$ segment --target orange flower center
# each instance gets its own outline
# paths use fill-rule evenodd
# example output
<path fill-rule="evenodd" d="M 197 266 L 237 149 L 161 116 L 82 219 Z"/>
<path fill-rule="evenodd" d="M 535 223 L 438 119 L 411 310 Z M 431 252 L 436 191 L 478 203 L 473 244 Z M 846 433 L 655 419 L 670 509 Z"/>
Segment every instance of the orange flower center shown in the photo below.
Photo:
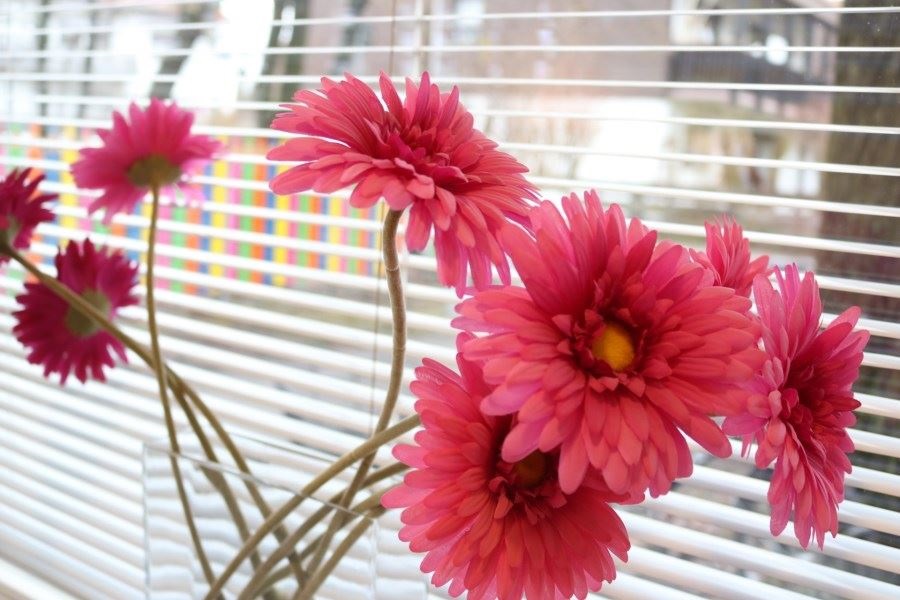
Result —
<path fill-rule="evenodd" d="M 127 176 L 130 182 L 138 187 L 159 188 L 176 182 L 181 176 L 181 169 L 172 163 L 164 156 L 157 154 L 152 154 L 134 162 L 128 170 Z"/>
<path fill-rule="evenodd" d="M 64 320 L 66 328 L 76 337 L 86 337 L 94 334 L 100 331 L 100 326 L 89 317 L 74 307 L 69 307 Z M 108 315 L 110 310 L 110 305 L 109 301 L 105 295 L 96 290 L 91 289 L 87 289 L 80 295 L 83 299 L 96 308 L 104 315 Z"/>
<path fill-rule="evenodd" d="M 635 356 L 635 345 L 629 332 L 621 325 L 615 322 L 606 322 L 599 334 L 592 340 L 591 347 L 592 354 L 595 358 L 604 362 L 614 371 L 622 371 L 631 365 Z"/>
<path fill-rule="evenodd" d="M 549 469 L 549 461 L 547 455 L 539 451 L 534 451 L 523 459 L 515 463 L 512 468 L 516 482 L 520 487 L 531 488 L 538 486 L 544 481 Z"/>

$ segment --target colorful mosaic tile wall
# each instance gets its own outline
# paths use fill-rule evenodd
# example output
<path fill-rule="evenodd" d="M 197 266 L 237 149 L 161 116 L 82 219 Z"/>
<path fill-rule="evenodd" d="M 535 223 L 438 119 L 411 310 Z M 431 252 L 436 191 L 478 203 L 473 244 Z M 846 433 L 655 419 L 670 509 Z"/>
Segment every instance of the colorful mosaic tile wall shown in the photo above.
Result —
<path fill-rule="evenodd" d="M 161 207 L 160 245 L 176 248 L 187 248 L 209 253 L 197 260 L 164 256 L 165 248 L 161 248 L 158 264 L 176 269 L 264 284 L 292 285 L 285 276 L 256 270 L 249 264 L 246 269 L 219 264 L 214 255 L 230 255 L 282 265 L 293 265 L 356 275 L 373 275 L 377 265 L 364 260 L 290 249 L 278 244 L 276 239 L 272 245 L 231 240 L 216 234 L 215 229 L 268 234 L 280 237 L 318 241 L 361 248 L 377 248 L 376 232 L 361 229 L 231 214 L 192 203 L 187 205 L 167 203 Z M 344 199 L 318 195 L 277 196 L 267 191 L 215 185 L 202 185 L 202 195 L 213 204 L 254 206 L 294 212 L 373 220 L 378 219 L 377 207 L 366 211 L 354 209 Z M 265 183 L 273 177 L 279 167 L 264 164 L 218 161 L 206 167 L 204 175 L 225 179 Z M 88 143 L 94 131 L 68 127 L 46 127 L 22 125 L 8 125 L 5 132 L 11 135 Z M 105 228 L 98 218 L 82 219 L 71 216 L 59 216 L 58 223 L 64 228 L 86 230 L 134 239 L 146 239 L 144 228 L 115 224 Z M 0 148 L 0 155 L 70 164 L 77 159 L 77 149 L 41 148 L 24 144 L 18 146 L 8 145 Z M 263 156 L 276 140 L 235 137 L 221 137 L 228 153 Z M 69 170 L 47 168 L 44 172 L 48 181 L 73 184 Z M 167 231 L 165 222 L 198 225 L 197 233 Z M 58 200 L 62 206 L 76 206 L 87 201 L 73 193 L 63 193 Z M 161 278 L 159 283 L 178 291 L 191 291 L 191 286 L 176 280 L 166 281 Z M 57 245 L 61 240 L 44 234 L 40 241 Z M 135 209 L 149 216 L 149 205 L 145 204 Z M 137 252 L 131 251 L 132 259 L 141 259 Z M 5 165 L 3 171 L 13 168 Z"/>

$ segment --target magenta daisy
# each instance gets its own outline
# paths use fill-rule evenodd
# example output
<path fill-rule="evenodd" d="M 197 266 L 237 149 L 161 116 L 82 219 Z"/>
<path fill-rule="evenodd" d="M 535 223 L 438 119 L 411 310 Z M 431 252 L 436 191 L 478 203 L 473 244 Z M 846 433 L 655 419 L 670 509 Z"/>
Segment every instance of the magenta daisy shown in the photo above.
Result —
<path fill-rule="evenodd" d="M 490 284 L 492 263 L 505 283 L 509 281 L 509 268 L 496 236 L 508 218 L 524 224 L 528 208 L 535 198 L 534 187 L 521 175 L 528 170 L 473 127 L 473 118 L 459 102 L 458 88 L 444 95 L 424 72 L 420 86 L 407 78 L 405 100 L 401 100 L 389 78 L 383 73 L 379 81 L 383 103 L 367 85 L 347 74 L 345 81 L 322 80 L 323 90 L 298 90 L 293 99 L 298 103 L 283 105 L 292 111 L 278 115 L 272 125 L 275 129 L 311 136 L 291 140 L 269 152 L 269 159 L 304 162 L 275 177 L 270 188 L 279 195 L 311 190 L 327 194 L 348 186 L 355 186 L 349 201 L 356 208 L 369 208 L 383 197 L 392 210 L 410 209 L 406 240 L 409 250 L 421 251 L 434 231 L 439 280 L 462 295 L 468 271 L 479 289 Z"/>
<path fill-rule="evenodd" d="M 8 245 L 16 249 L 24 249 L 29 246 L 33 232 L 40 223 L 54 220 L 54 215 L 45 205 L 56 198 L 57 194 L 37 194 L 37 189 L 44 176 L 42 175 L 29 179 L 32 170 L 26 169 L 22 171 L 13 170 L 0 181 L 0 265 L 8 261 L 9 257 L 2 253 L 2 246 Z"/>
<path fill-rule="evenodd" d="M 44 365 L 44 377 L 57 372 L 63 385 L 71 372 L 82 383 L 90 378 L 105 382 L 103 368 L 115 366 L 114 354 L 125 362 L 126 356 L 123 345 L 110 334 L 102 330 L 90 319 L 69 305 L 46 286 L 38 282 L 25 283 L 25 292 L 16 298 L 22 308 L 13 314 L 17 321 L 12 333 L 28 350 L 29 363 Z M 70 242 L 65 251 L 60 250 L 55 259 L 58 280 L 113 320 L 120 308 L 138 303 L 132 291 L 137 282 L 137 267 L 120 252 L 95 247 L 89 239 L 81 243 Z"/>
<path fill-rule="evenodd" d="M 768 274 L 768 256 L 764 255 L 752 260 L 749 242 L 743 235 L 742 227 L 730 217 L 725 217 L 720 221 L 706 223 L 706 252 L 690 251 L 695 260 L 713 273 L 716 285 L 732 288 L 739 295 L 748 297 L 755 277 L 759 274 Z"/>
<path fill-rule="evenodd" d="M 776 268 L 777 291 L 766 277 L 756 277 L 753 291 L 762 327 L 762 342 L 768 357 L 760 375 L 752 382 L 752 392 L 743 414 L 727 418 L 723 427 L 728 434 L 744 436 L 746 453 L 752 440 L 758 443 L 755 460 L 759 469 L 775 463 L 768 496 L 772 509 L 770 527 L 773 535 L 780 535 L 793 515 L 795 535 L 805 549 L 813 536 L 822 548 L 826 531 L 836 536 L 838 529 L 837 505 L 843 500 L 845 474 L 852 470 L 848 455 L 855 448 L 845 429 L 856 422 L 852 411 L 859 406 L 851 388 L 858 375 L 869 333 L 865 331 L 853 331 L 861 311 L 856 307 L 847 310 L 820 332 L 819 327 L 822 311 L 818 288 L 812 273 L 807 272 L 801 281 L 796 265 L 790 265 L 782 272 Z"/>
<path fill-rule="evenodd" d="M 762 363 L 762 353 L 757 349 L 758 327 L 748 315 L 750 301 L 727 288 L 712 285 L 712 275 L 690 259 L 687 249 L 670 242 L 657 242 L 657 235 L 635 219 L 627 223 L 618 205 L 604 210 L 595 192 L 587 192 L 584 204 L 573 194 L 562 201 L 566 220 L 552 203 L 546 201 L 531 213 L 534 236 L 510 225 L 503 232 L 503 241 L 525 286 L 506 286 L 482 291 L 458 305 L 455 327 L 487 334 L 466 343 L 463 350 L 466 359 L 483 363 L 486 381 L 497 387 L 482 400 L 482 410 L 491 415 L 516 415 L 503 447 L 503 460 L 516 463 L 536 451 L 560 451 L 559 476 L 562 492 L 575 491 L 593 465 L 614 492 L 640 496 L 647 488 L 653 496 L 667 492 L 675 478 L 690 475 L 693 461 L 681 431 L 718 456 L 730 455 L 730 443 L 710 416 L 737 411 L 747 393 L 742 386 Z"/>
<path fill-rule="evenodd" d="M 184 177 L 199 168 L 203 163 L 212 159 L 220 144 L 209 137 L 191 134 L 194 113 L 180 109 L 174 102 L 167 104 L 153 97 L 145 111 L 132 102 L 128 112 L 130 123 L 120 112 L 113 112 L 113 129 L 97 131 L 104 145 L 98 148 L 85 148 L 80 151 L 81 158 L 71 167 L 76 186 L 89 189 L 101 189 L 103 193 L 89 205 L 90 213 L 104 208 L 104 222 L 108 223 L 114 214 L 132 211 L 137 203 L 156 185 L 162 191 L 171 193 L 174 188 L 184 184 Z"/>
<path fill-rule="evenodd" d="M 612 554 L 625 561 L 630 545 L 624 525 L 608 502 L 622 498 L 611 493 L 597 477 L 587 477 L 582 485 L 568 495 L 559 488 L 556 453 L 534 452 L 515 462 L 508 462 L 500 456 L 501 441 L 510 429 L 511 417 L 484 415 L 478 407 L 491 388 L 484 381 L 479 367 L 463 359 L 461 353 L 457 359 L 460 375 L 428 358 L 416 371 L 416 379 L 411 386 L 424 429 L 415 435 L 415 445 L 399 445 L 393 450 L 396 457 L 413 468 L 400 485 L 383 496 L 383 504 L 389 508 L 403 507 L 401 539 L 409 542 L 411 551 L 426 553 L 421 570 L 433 573 L 432 583 L 439 587 L 448 583 L 451 597 L 467 591 L 469 600 L 520 600 L 523 596 L 532 600 L 584 597 L 616 577 Z"/>

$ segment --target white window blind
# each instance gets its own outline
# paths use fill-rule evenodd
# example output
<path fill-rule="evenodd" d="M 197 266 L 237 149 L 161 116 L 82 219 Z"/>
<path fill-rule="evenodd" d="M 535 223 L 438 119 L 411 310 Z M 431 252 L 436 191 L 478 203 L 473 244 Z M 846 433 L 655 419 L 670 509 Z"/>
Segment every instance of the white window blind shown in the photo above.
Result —
<path fill-rule="evenodd" d="M 704 220 L 728 212 L 742 222 L 755 251 L 817 272 L 829 319 L 851 304 L 859 304 L 872 335 L 857 388 L 861 402 L 840 535 L 822 551 L 802 551 L 788 533 L 774 539 L 769 535 L 766 474 L 738 455 L 724 461 L 695 453 L 696 473 L 667 496 L 627 510 L 624 516 L 634 547 L 604 596 L 615 598 L 900 598 L 900 440 L 900 163 L 900 9 L 889 2 L 841 0 L 644 0 L 551 2 L 546 0 L 94 0 L 9 0 L 0 10 L 0 171 L 29 166 L 47 174 L 46 190 L 60 193 L 56 222 L 41 227 L 31 252 L 50 268 L 57 243 L 85 236 L 140 257 L 148 210 L 118 217 L 108 229 L 86 217 L 87 196 L 75 188 L 67 170 L 81 148 L 129 101 L 168 96 L 198 113 L 198 131 L 221 138 L 228 152 L 197 179 L 207 199 L 200 205 L 165 207 L 160 224 L 158 304 L 164 354 L 233 430 L 343 453 L 372 429 L 387 379 L 390 343 L 386 288 L 379 275 L 379 212 L 349 209 L 345 194 L 274 197 L 266 185 L 278 168 L 263 156 L 284 134 L 267 129 L 273 115 L 295 90 L 348 71 L 373 84 L 381 69 L 399 78 L 428 70 L 443 88 L 457 84 L 479 127 L 532 169 L 530 179 L 550 198 L 591 187 L 670 238 L 701 248 Z M 38 580 L 31 596 L 46 599 L 46 585 L 80 598 L 140 598 L 143 594 L 141 443 L 165 433 L 154 379 L 135 359 L 111 372 L 109 383 L 59 386 L 42 378 L 9 332 L 24 272 L 9 264 L 0 271 L 0 580 L 7 562 Z M 433 257 L 404 255 L 410 313 L 407 376 L 425 355 L 453 365 L 453 292 L 437 286 Z M 128 332 L 143 340 L 144 310 L 136 307 L 121 315 Z M 16 575 L 14 593 L 23 595 L 29 576 Z M 410 413 L 412 398 L 403 396 L 400 413 Z"/>

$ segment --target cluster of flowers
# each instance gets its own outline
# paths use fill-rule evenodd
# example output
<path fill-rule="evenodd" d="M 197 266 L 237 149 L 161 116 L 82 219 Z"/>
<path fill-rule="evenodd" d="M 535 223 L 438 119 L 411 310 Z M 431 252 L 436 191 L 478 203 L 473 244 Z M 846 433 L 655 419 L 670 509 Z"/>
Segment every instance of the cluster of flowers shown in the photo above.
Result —
<path fill-rule="evenodd" d="M 820 331 L 822 309 L 814 277 L 792 266 L 770 270 L 766 256 L 753 260 L 740 226 L 729 220 L 707 224 L 706 250 L 700 253 L 663 239 L 637 219 L 627 220 L 618 206 L 603 206 L 595 192 L 567 196 L 559 203 L 541 201 L 523 175 L 527 169 L 473 127 L 473 118 L 458 101 L 458 90 L 443 94 L 425 75 L 419 83 L 407 79 L 403 101 L 387 76 L 380 77 L 381 98 L 358 79 L 324 80 L 322 90 L 299 92 L 272 126 L 302 135 L 269 152 L 269 158 L 302 162 L 272 180 L 275 193 L 332 192 L 352 185 L 351 205 L 369 208 L 383 197 L 392 211 L 408 210 L 407 247 L 422 251 L 433 234 L 439 279 L 459 294 L 456 369 L 425 359 L 411 386 L 423 427 L 411 445 L 398 445 L 393 453 L 412 470 L 382 501 L 387 508 L 403 508 L 401 537 L 425 557 L 421 566 L 435 584 L 471 598 L 582 598 L 616 576 L 613 555 L 625 561 L 630 545 L 624 524 L 612 507 L 667 493 L 676 479 L 692 473 L 691 439 L 716 456 L 727 457 L 733 449 L 726 434 L 743 437 L 745 453 L 755 441 L 757 466 L 775 465 L 769 492 L 772 534 L 780 534 L 791 517 L 801 545 L 838 532 L 837 512 L 853 446 L 846 432 L 858 403 L 851 392 L 869 334 L 854 329 L 860 310 L 849 309 Z M 101 149 L 86 149 L 72 171 L 79 186 L 106 190 L 90 207 L 111 214 L 132 209 L 150 187 L 179 183 L 191 163 L 211 157 L 216 144 L 190 132 L 191 114 L 154 100 L 145 112 L 132 105 L 130 124 L 118 113 Z M 15 333 L 46 371 L 102 379 L 101 366 L 122 349 L 35 284 L 27 284 Z M 58 278 L 109 315 L 136 300 L 130 292 L 136 272 L 120 255 L 84 243 L 59 254 Z M 11 175 L 0 196 L 0 238 L 21 249 L 36 224 L 50 216 L 23 176 Z M 523 284 L 511 281 L 510 260 Z"/>
<path fill-rule="evenodd" d="M 91 213 L 104 209 L 104 222 L 108 223 L 115 214 L 132 212 L 153 187 L 171 194 L 179 187 L 189 192 L 190 187 L 182 185 L 191 172 L 213 157 L 219 146 L 216 140 L 190 133 L 194 115 L 154 98 L 145 111 L 133 104 L 129 108 L 130 123 L 118 112 L 113 112 L 113 128 L 109 131 L 98 131 L 103 147 L 81 149 L 81 158 L 71 168 L 76 184 L 82 188 L 103 190 L 89 207 Z M 57 373 L 63 385 L 71 373 L 82 383 L 89 378 L 105 382 L 104 367 L 114 367 L 116 357 L 125 362 L 126 357 L 124 345 L 40 282 L 30 282 L 17 300 L 23 307 L 13 315 L 18 319 L 13 333 L 29 351 L 28 361 L 44 366 L 44 377 Z M 98 248 L 87 238 L 81 242 L 71 242 L 55 257 L 56 279 L 113 321 L 120 309 L 139 302 L 134 293 L 139 269 L 120 252 L 103 247 Z M 54 214 L 44 206 L 56 198 L 55 194 L 34 195 L 43 176 L 28 181 L 30 170 L 10 173 L 0 184 L 0 264 L 9 260 L 9 252 L 2 252 L 4 244 L 16 249 L 28 248 L 33 231 L 40 223 L 53 220 Z"/>

